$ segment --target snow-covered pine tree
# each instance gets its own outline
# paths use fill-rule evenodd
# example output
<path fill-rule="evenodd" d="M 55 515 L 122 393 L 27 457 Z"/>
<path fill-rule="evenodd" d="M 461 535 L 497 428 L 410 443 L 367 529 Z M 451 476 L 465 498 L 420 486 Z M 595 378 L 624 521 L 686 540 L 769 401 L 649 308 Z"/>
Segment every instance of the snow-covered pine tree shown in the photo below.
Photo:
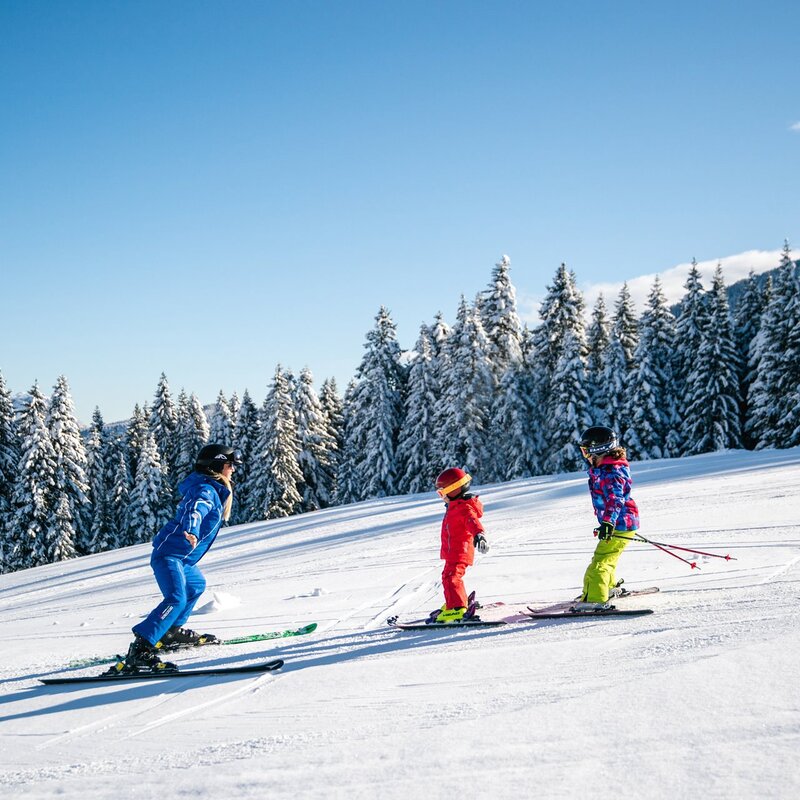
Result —
<path fill-rule="evenodd" d="M 194 393 L 187 397 L 185 392 L 181 391 L 178 402 L 177 456 L 176 467 L 176 487 L 193 469 L 196 458 L 200 450 L 209 440 L 209 427 L 205 412 L 202 405 Z"/>
<path fill-rule="evenodd" d="M 332 502 L 336 502 L 338 495 L 337 480 L 344 442 L 344 422 L 343 399 L 339 396 L 337 384 L 335 378 L 327 378 L 321 385 L 319 397 L 328 433 L 334 443 L 330 456 L 331 463 L 330 467 L 333 480 L 331 491 Z"/>
<path fill-rule="evenodd" d="M 760 328 L 762 316 L 769 301 L 772 289 L 771 279 L 769 277 L 761 284 L 754 271 L 751 269 L 744 291 L 737 301 L 734 311 L 734 337 L 739 356 L 740 370 L 740 381 L 742 401 L 740 416 L 743 428 L 743 444 L 748 449 L 753 449 L 755 444 L 745 426 L 749 414 L 747 402 L 750 385 L 753 379 L 750 366 L 753 344 Z"/>
<path fill-rule="evenodd" d="M 398 435 L 403 419 L 403 403 L 406 377 L 401 358 L 402 352 L 397 341 L 395 325 L 387 309 L 382 306 L 375 319 L 375 327 L 367 334 L 364 355 L 356 373 L 356 386 L 353 398 L 353 427 L 350 432 L 357 456 L 356 471 L 357 482 L 360 488 L 360 498 L 384 497 L 395 493 L 397 484 L 397 468 L 396 451 Z"/>
<path fill-rule="evenodd" d="M 437 415 L 437 424 L 442 426 L 445 458 L 447 466 L 458 466 L 468 471 L 478 483 L 493 472 L 492 445 L 489 440 L 489 414 L 494 387 L 492 371 L 488 358 L 488 344 L 481 320 L 475 306 L 470 307 L 462 295 L 457 315 L 457 321 L 447 342 L 447 369 L 441 389 L 441 399 Z"/>
<path fill-rule="evenodd" d="M 20 443 L 20 463 L 13 495 L 13 519 L 11 529 L 11 551 L 8 555 L 7 568 L 12 571 L 49 563 L 49 555 L 53 552 L 52 531 L 53 518 L 58 496 L 56 482 L 57 461 L 46 422 L 47 402 L 36 383 L 31 389 L 18 418 L 18 431 Z"/>
<path fill-rule="evenodd" d="M 583 463 L 578 445 L 581 435 L 592 424 L 588 414 L 589 401 L 586 389 L 586 379 L 584 357 L 585 343 L 574 330 L 567 330 L 562 341 L 562 349 L 553 374 L 552 393 L 549 405 L 549 430 L 551 441 L 557 443 L 551 450 L 545 463 L 546 468 L 550 473 L 572 472 L 582 468 Z"/>
<path fill-rule="evenodd" d="M 157 446 L 162 467 L 173 485 L 183 478 L 176 475 L 177 446 L 176 435 L 178 420 L 178 413 L 172 399 L 169 385 L 166 375 L 162 371 L 155 394 L 153 405 L 150 411 L 149 428 L 153 435 Z"/>
<path fill-rule="evenodd" d="M 294 406 L 299 444 L 298 462 L 302 475 L 302 512 L 328 507 L 333 502 L 334 475 L 331 464 L 331 457 L 336 447 L 336 442 L 331 433 L 319 399 L 313 387 L 313 375 L 307 367 L 301 370 L 294 394 Z"/>
<path fill-rule="evenodd" d="M 786 241 L 779 267 L 772 286 L 772 293 L 763 314 L 759 331 L 752 343 L 750 362 L 752 378 L 748 397 L 749 417 L 746 428 L 756 445 L 756 449 L 789 447 L 794 440 L 795 425 L 792 408 L 797 392 L 796 373 L 798 368 L 795 338 L 798 327 L 798 309 L 800 289 L 789 247 Z"/>
<path fill-rule="evenodd" d="M 137 470 L 130 496 L 128 527 L 129 540 L 125 544 L 135 544 L 149 541 L 166 522 L 169 518 L 171 502 L 171 491 L 166 478 L 166 474 L 161 462 L 158 448 L 153 434 L 148 431 L 137 460 Z"/>
<path fill-rule="evenodd" d="M 537 430 L 542 432 L 543 456 L 548 457 L 553 453 L 561 450 L 565 443 L 557 438 L 558 434 L 552 430 L 550 425 L 551 405 L 555 390 L 554 375 L 564 350 L 564 341 L 570 333 L 576 342 L 585 344 L 584 298 L 577 287 L 575 276 L 563 262 L 557 270 L 552 284 L 547 287 L 547 293 L 540 307 L 539 315 L 542 323 L 534 330 L 532 349 L 536 362 L 532 372 L 532 391 L 539 400 L 536 409 L 536 416 L 532 423 Z"/>
<path fill-rule="evenodd" d="M 449 423 L 446 412 L 441 402 L 441 398 L 447 381 L 450 368 L 448 342 L 452 334 L 452 329 L 443 319 L 442 313 L 438 311 L 430 328 L 431 355 L 430 368 L 434 381 L 438 389 L 439 401 L 436 407 L 433 419 L 431 435 L 431 459 L 437 474 L 447 467 L 449 460 L 447 452 L 448 443 L 447 438 Z"/>
<path fill-rule="evenodd" d="M 683 438 L 686 444 L 684 454 L 689 455 L 741 447 L 739 366 L 727 296 L 721 264 L 716 267 L 711 289 L 706 297 L 707 317 L 699 348 L 684 386 L 685 409 L 682 425 Z"/>
<path fill-rule="evenodd" d="M 222 390 L 220 390 L 214 407 L 210 415 L 209 432 L 209 442 L 224 444 L 230 446 L 233 439 L 233 420 L 229 403 Z"/>
<path fill-rule="evenodd" d="M 52 446 L 56 457 L 56 468 L 55 481 L 59 496 L 66 497 L 70 512 L 59 519 L 60 529 L 63 533 L 66 518 L 75 529 L 70 544 L 62 546 L 67 550 L 73 547 L 80 554 L 90 553 L 92 509 L 90 505 L 86 450 L 75 414 L 73 401 L 66 378 L 63 374 L 58 379 L 49 401 L 46 418 Z M 51 552 L 62 552 L 62 547 L 54 544 Z M 59 506 L 57 500 L 55 512 Z"/>
<path fill-rule="evenodd" d="M 342 408 L 342 445 L 336 475 L 336 503 L 342 505 L 356 502 L 362 498 L 362 492 L 357 473 L 360 462 L 356 438 L 356 427 L 357 423 L 355 399 L 357 390 L 356 380 L 351 380 L 345 392 Z"/>
<path fill-rule="evenodd" d="M 113 457 L 115 462 L 114 476 L 110 492 L 110 502 L 111 518 L 109 530 L 109 549 L 115 549 L 124 546 L 133 541 L 135 537 L 130 525 L 130 496 L 133 482 L 129 470 L 128 461 L 123 450 L 118 448 Z"/>
<path fill-rule="evenodd" d="M 0 573 L 4 572 L 11 549 L 10 543 L 14 488 L 20 463 L 20 445 L 13 405 L 10 392 L 7 388 L 2 373 L 0 373 Z"/>
<path fill-rule="evenodd" d="M 410 367 L 405 404 L 405 421 L 400 431 L 397 452 L 401 475 L 398 485 L 399 493 L 417 493 L 431 490 L 440 469 L 434 453 L 435 413 L 439 398 L 439 389 L 433 367 L 433 346 L 431 332 L 427 325 L 422 323 L 414 351 L 415 355 Z"/>
<path fill-rule="evenodd" d="M 684 417 L 686 408 L 685 403 L 688 378 L 693 369 L 695 359 L 701 345 L 708 318 L 708 312 L 705 297 L 705 293 L 696 259 L 693 259 L 684 288 L 686 292 L 681 301 L 679 313 L 676 323 L 676 344 L 673 374 L 674 378 L 675 395 L 678 400 L 677 409 L 679 421 Z M 694 443 L 682 441 L 682 453 L 693 449 Z M 671 456 L 677 456 L 678 452 L 672 452 Z"/>
<path fill-rule="evenodd" d="M 51 563 L 74 558 L 77 554 L 74 544 L 76 533 L 70 500 L 67 494 L 62 493 L 58 500 L 51 525 L 50 549 L 47 555 L 47 562 Z"/>
<path fill-rule="evenodd" d="M 254 478 L 253 503 L 260 517 L 264 519 L 290 516 L 300 511 L 302 500 L 300 489 L 303 477 L 298 462 L 300 448 L 289 377 L 278 364 L 267 396 L 262 407 L 260 436 L 256 448 L 257 474 Z"/>
<path fill-rule="evenodd" d="M 609 416 L 607 396 L 603 388 L 605 365 L 604 359 L 610 340 L 612 323 L 609 319 L 604 297 L 601 292 L 597 298 L 592 315 L 592 320 L 587 331 L 587 350 L 586 365 L 587 393 L 589 400 L 589 415 L 592 420 L 606 420 Z"/>
<path fill-rule="evenodd" d="M 243 463 L 236 468 L 233 478 L 234 489 L 231 516 L 231 523 L 238 524 L 252 521 L 259 518 L 252 515 L 251 501 L 253 478 L 257 471 L 255 462 L 255 450 L 259 435 L 260 425 L 258 410 L 247 389 L 245 390 L 238 410 L 233 433 L 233 445 L 241 454 Z"/>
<path fill-rule="evenodd" d="M 487 357 L 492 368 L 497 386 L 508 367 L 521 361 L 521 325 L 516 306 L 516 291 L 510 279 L 510 258 L 504 254 L 494 268 L 488 290 L 483 294 L 481 308 L 481 319 L 487 340 Z"/>
<path fill-rule="evenodd" d="M 235 426 L 238 419 L 239 412 L 241 407 L 241 402 L 236 391 L 235 390 L 228 401 L 228 406 L 230 414 L 232 436 L 234 434 Z"/>
<path fill-rule="evenodd" d="M 103 418 L 99 408 L 95 408 L 86 446 L 88 492 L 92 512 L 89 534 L 88 552 L 95 553 L 112 549 L 115 543 L 114 524 L 112 520 L 111 491 L 113 485 L 108 480 L 110 471 L 108 462 L 109 452 L 109 443 Z"/>
<path fill-rule="evenodd" d="M 126 456 L 129 475 L 135 476 L 138 465 L 138 456 L 141 451 L 144 441 L 149 431 L 149 409 L 146 404 L 142 409 L 137 402 L 128 423 L 125 434 L 125 444 L 124 451 Z"/>
<path fill-rule="evenodd" d="M 668 307 L 660 280 L 656 275 L 649 295 L 646 308 L 639 323 L 639 340 L 633 358 L 635 366 L 632 374 L 625 413 L 627 429 L 620 432 L 629 457 L 643 460 L 667 457 L 670 452 L 670 445 L 679 447 L 676 430 L 677 418 L 673 388 L 673 356 L 676 336 L 675 319 Z"/>

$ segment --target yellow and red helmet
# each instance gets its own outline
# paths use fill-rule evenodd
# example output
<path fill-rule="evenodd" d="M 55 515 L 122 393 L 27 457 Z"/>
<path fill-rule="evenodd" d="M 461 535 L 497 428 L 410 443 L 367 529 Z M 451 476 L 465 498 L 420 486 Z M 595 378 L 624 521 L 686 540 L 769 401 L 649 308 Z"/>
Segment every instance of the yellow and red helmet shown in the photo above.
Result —
<path fill-rule="evenodd" d="M 440 473 L 435 482 L 437 493 L 443 498 L 457 492 L 461 493 L 467 490 L 471 481 L 471 476 L 461 469 L 456 467 L 447 469 Z"/>

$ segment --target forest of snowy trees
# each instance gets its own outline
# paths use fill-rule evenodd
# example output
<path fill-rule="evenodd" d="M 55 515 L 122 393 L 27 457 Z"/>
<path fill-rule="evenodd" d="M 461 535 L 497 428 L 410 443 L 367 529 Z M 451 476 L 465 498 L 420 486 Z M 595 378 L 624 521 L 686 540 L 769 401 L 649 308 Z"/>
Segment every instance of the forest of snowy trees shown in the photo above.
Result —
<path fill-rule="evenodd" d="M 402 351 L 388 309 L 381 308 L 366 339 L 364 357 L 342 397 L 330 378 L 316 392 L 308 368 L 296 375 L 278 365 L 260 407 L 248 394 L 220 395 L 209 414 L 193 394 L 174 397 L 163 373 L 150 406 L 137 406 L 123 430 L 109 429 L 96 409 L 89 430 L 80 431 L 66 378 L 60 377 L 48 398 L 36 384 L 16 407 L 0 373 L 0 571 L 11 571 L 150 540 L 175 509 L 177 483 L 191 470 L 195 454 L 208 440 L 231 444 L 242 452 L 244 463 L 235 474 L 232 524 L 290 515 L 374 497 L 429 491 L 437 474 L 445 467 L 462 466 L 480 483 L 576 470 L 582 466 L 575 440 L 593 423 L 617 429 L 632 459 L 675 457 L 732 448 L 788 447 L 800 444 L 800 286 L 787 242 L 773 279 L 762 280 L 752 274 L 732 311 L 719 266 L 709 287 L 703 287 L 696 263 L 691 266 L 677 316 L 669 307 L 656 277 L 642 315 L 637 316 L 626 284 L 609 309 L 600 295 L 589 319 L 574 274 L 561 264 L 540 307 L 540 323 L 532 329 L 520 325 L 507 256 L 494 267 L 489 286 L 470 303 L 462 296 L 452 328 L 438 314 L 432 324 L 422 324 L 413 351 Z"/>

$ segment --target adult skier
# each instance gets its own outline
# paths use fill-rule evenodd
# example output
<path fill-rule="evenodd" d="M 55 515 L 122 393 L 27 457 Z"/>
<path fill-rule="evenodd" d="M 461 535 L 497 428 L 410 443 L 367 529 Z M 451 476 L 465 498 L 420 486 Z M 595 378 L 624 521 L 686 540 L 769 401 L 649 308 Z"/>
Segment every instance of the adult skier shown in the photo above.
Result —
<path fill-rule="evenodd" d="M 616 432 L 607 427 L 595 426 L 586 430 L 581 437 L 579 444 L 583 456 L 588 463 L 589 487 L 592 503 L 599 525 L 593 530 L 599 541 L 584 576 L 583 593 L 573 609 L 580 612 L 591 612 L 610 607 L 609 597 L 621 592 L 617 587 L 623 582 L 616 580 L 616 568 L 619 557 L 639 526 L 639 515 L 637 506 L 631 495 L 632 479 L 625 449 L 620 446 Z"/>
<path fill-rule="evenodd" d="M 222 444 L 208 444 L 200 450 L 192 472 L 180 483 L 178 489 L 182 496 L 175 515 L 154 537 L 150 564 L 164 599 L 144 620 L 133 627 L 134 639 L 128 650 L 123 669 L 133 671 L 142 670 L 176 669 L 174 665 L 161 661 L 156 653 L 160 648 L 172 645 L 195 645 L 217 640 L 212 634 L 200 634 L 182 627 L 205 589 L 206 581 L 197 564 L 212 545 L 223 522 L 229 519 L 233 494 L 231 476 L 236 466 L 242 463 L 239 453 Z"/>
<path fill-rule="evenodd" d="M 431 623 L 448 623 L 457 622 L 474 613 L 474 609 L 468 609 L 468 599 L 463 580 L 466 568 L 474 563 L 474 553 L 476 548 L 483 554 L 489 549 L 481 521 L 483 506 L 478 496 L 468 493 L 472 478 L 461 468 L 449 468 L 440 473 L 435 482 L 437 492 L 447 505 L 442 523 L 440 556 L 445 562 L 442 577 L 445 602 L 438 614 L 432 614 Z"/>

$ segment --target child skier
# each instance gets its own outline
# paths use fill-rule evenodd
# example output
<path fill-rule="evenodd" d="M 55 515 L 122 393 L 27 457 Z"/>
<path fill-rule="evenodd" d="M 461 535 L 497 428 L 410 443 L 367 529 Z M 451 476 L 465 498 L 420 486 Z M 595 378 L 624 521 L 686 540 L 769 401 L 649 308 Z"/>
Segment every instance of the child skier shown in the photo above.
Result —
<path fill-rule="evenodd" d="M 583 457 L 588 461 L 589 487 L 592 502 L 599 525 L 593 530 L 599 540 L 590 563 L 584 575 L 583 592 L 579 600 L 573 607 L 573 611 L 590 612 L 610 608 L 609 597 L 621 594 L 615 573 L 618 559 L 639 526 L 638 508 L 631 496 L 632 479 L 625 449 L 620 446 L 616 433 L 608 427 L 596 426 L 585 431 L 579 443 Z"/>
<path fill-rule="evenodd" d="M 440 611 L 431 615 L 431 623 L 452 623 L 474 616 L 474 606 L 470 608 L 463 580 L 466 568 L 474 563 L 474 554 L 476 547 L 482 554 L 489 550 L 480 519 L 483 513 L 483 506 L 477 495 L 468 494 L 471 477 L 461 468 L 451 468 L 443 471 L 436 479 L 437 492 L 447 505 L 442 525 L 440 557 L 445 561 L 442 577 L 445 601 Z"/>

